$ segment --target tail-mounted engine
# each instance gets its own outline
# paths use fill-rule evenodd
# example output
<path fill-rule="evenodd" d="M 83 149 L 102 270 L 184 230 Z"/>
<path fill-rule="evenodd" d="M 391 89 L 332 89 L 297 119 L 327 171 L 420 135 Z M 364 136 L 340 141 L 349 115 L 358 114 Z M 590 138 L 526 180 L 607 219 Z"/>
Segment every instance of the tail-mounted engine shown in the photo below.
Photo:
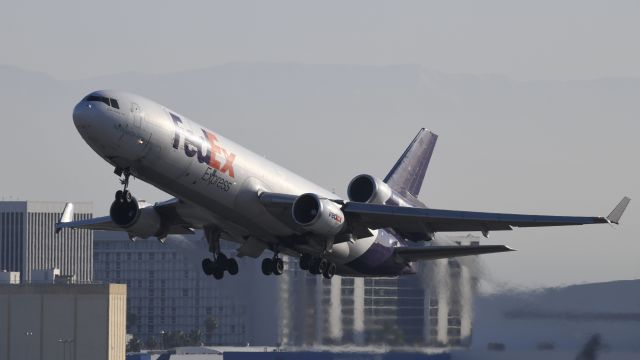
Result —
<path fill-rule="evenodd" d="M 331 200 L 319 198 L 316 194 L 311 193 L 307 193 L 299 196 L 292 205 L 292 216 L 295 222 L 303 228 L 314 233 L 327 236 L 332 236 L 337 234 L 344 228 L 344 215 L 339 205 Z"/>
<path fill-rule="evenodd" d="M 154 207 L 143 202 L 138 202 L 135 197 L 129 195 L 127 196 L 121 196 L 113 202 L 110 208 L 110 216 L 112 221 L 126 231 L 133 237 L 147 238 L 152 236 L 156 236 L 160 231 L 162 226 L 162 222 L 160 217 Z"/>
<path fill-rule="evenodd" d="M 381 180 L 367 174 L 363 174 L 355 177 L 349 184 L 347 192 L 349 200 L 355 202 L 401 206 L 421 206 L 421 204 L 416 204 L 409 200 L 417 201 L 417 199 L 413 199 L 410 197 L 404 196 L 394 190 Z"/>

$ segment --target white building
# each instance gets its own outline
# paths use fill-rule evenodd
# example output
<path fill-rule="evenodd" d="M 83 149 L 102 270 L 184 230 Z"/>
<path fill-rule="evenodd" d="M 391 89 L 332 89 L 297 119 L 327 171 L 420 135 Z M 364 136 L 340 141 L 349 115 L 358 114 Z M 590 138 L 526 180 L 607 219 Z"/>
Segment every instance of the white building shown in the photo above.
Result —
<path fill-rule="evenodd" d="M 63 230 L 60 234 L 55 235 L 55 224 L 58 220 L 64 208 L 64 202 L 8 201 L 2 201 L 0 205 L 0 270 L 20 272 L 23 282 L 30 282 L 32 270 L 59 268 L 62 275 L 71 276 L 75 282 L 90 282 L 92 278 L 92 272 L 93 232 L 86 230 Z M 76 203 L 74 220 L 92 218 L 92 206 L 88 203 Z"/>

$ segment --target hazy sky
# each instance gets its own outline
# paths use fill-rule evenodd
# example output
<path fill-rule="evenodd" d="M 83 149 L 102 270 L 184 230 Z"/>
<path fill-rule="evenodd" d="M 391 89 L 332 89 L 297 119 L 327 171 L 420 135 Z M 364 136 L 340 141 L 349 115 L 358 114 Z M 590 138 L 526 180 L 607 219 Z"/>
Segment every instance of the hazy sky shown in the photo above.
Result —
<path fill-rule="evenodd" d="M 12 1 L 3 4 L 0 19 L 1 63 L 45 72 L 57 78 L 84 78 L 129 71 L 160 72 L 190 69 L 232 62 L 296 62 L 316 64 L 398 64 L 413 63 L 448 72 L 504 74 L 517 79 L 588 79 L 613 76 L 640 77 L 640 47 L 637 36 L 640 32 L 640 2 L 636 1 L 370 1 L 187 1 L 173 2 L 112 0 L 108 2 L 69 1 L 59 2 Z"/>
<path fill-rule="evenodd" d="M 106 163 L 93 154 L 74 129 L 70 116 L 73 105 L 91 89 L 118 88 L 144 94 L 218 131 L 241 144 L 343 195 L 350 178 L 363 171 L 382 177 L 420 126 L 430 127 L 441 135 L 420 197 L 434 207 L 476 210 L 581 215 L 606 215 L 622 195 L 634 196 L 640 179 L 637 163 L 640 108 L 640 2 L 634 1 L 469 1 L 465 2 L 397 1 L 319 1 L 194 2 L 116 1 L 96 2 L 6 2 L 0 12 L 0 64 L 44 73 L 62 82 L 0 65 L 0 107 L 13 135 L 0 141 L 0 161 L 5 175 L 0 195 L 39 200 L 91 200 L 100 214 L 107 209 L 118 182 Z M 640 226 L 633 201 L 619 228 L 603 226 L 494 233 L 485 243 L 506 243 L 521 250 L 516 253 L 484 256 L 495 282 L 529 286 L 639 278 Z M 135 192 L 151 201 L 165 199 L 144 184 L 134 183 Z M 341 67 L 305 67 L 298 64 L 354 64 Z M 218 66 L 231 63 L 257 63 L 253 66 Z M 576 81 L 615 77 L 627 80 Z M 45 152 L 24 146 L 27 139 Z M 339 145 L 326 148 L 326 138 Z M 359 66 L 417 64 L 413 66 Z M 307 130 L 315 136 L 301 137 Z"/>

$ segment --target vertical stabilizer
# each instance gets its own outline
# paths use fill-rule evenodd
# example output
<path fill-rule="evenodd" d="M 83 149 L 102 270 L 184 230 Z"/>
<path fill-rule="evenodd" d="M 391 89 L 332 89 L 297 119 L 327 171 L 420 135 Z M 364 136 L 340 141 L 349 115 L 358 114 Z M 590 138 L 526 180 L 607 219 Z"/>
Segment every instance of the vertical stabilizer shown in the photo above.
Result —
<path fill-rule="evenodd" d="M 426 129 L 422 128 L 387 175 L 384 180 L 391 188 L 402 194 L 407 193 L 411 194 L 413 197 L 417 197 L 420 191 L 438 136 L 434 133 Z"/>

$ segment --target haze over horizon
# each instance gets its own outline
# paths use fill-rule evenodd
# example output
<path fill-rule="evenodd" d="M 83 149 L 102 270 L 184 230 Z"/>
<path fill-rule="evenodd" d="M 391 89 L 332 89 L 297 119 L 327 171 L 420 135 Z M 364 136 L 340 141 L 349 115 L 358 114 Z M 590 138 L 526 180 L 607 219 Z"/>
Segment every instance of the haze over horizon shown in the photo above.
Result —
<path fill-rule="evenodd" d="M 109 166 L 84 143 L 73 126 L 70 114 L 75 103 L 93 89 L 114 88 L 135 92 L 155 100 L 343 196 L 350 178 L 362 172 L 382 178 L 420 127 L 427 127 L 440 135 L 420 197 L 431 207 L 510 212 L 605 216 L 623 195 L 635 198 L 640 177 L 637 164 L 640 105 L 640 54 L 634 35 L 640 32 L 640 3 L 550 2 L 517 5 L 505 2 L 449 4 L 357 2 L 341 4 L 341 12 L 332 12 L 332 6 L 291 2 L 224 4 L 173 4 L 152 8 L 148 2 L 114 2 L 98 13 L 80 3 L 7 4 L 0 17 L 3 55 L 0 59 L 0 102 L 9 131 L 0 144 L 0 159 L 5 175 L 0 196 L 34 200 L 93 201 L 97 216 L 106 212 L 118 183 Z M 493 234 L 482 243 L 504 243 L 520 250 L 514 253 L 482 256 L 496 286 L 529 287 L 639 278 L 640 224 L 633 200 L 619 227 L 588 226 L 559 229 L 524 229 Z M 132 182 L 133 192 L 150 201 L 161 201 L 167 196 L 140 181 Z"/>

